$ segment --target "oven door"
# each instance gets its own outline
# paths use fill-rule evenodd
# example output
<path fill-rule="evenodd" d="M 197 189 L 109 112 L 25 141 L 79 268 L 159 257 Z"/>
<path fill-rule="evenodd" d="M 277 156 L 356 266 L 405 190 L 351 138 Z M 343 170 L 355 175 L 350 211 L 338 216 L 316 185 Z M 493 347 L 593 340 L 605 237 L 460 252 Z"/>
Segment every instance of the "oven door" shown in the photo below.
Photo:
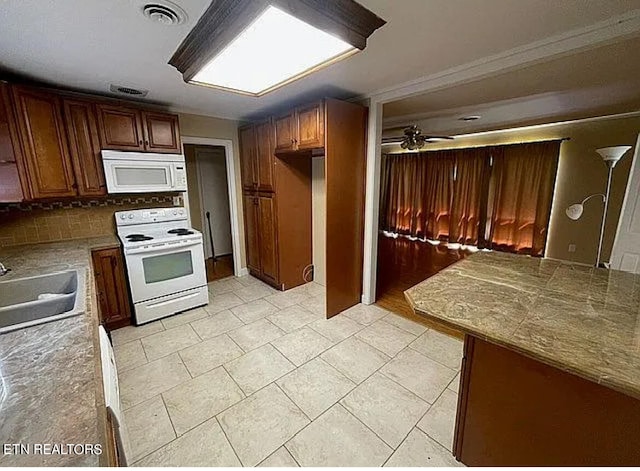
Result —
<path fill-rule="evenodd" d="M 124 160 L 114 160 L 103 160 L 107 190 L 109 194 L 118 193 L 166 192 L 175 190 L 175 164 L 171 162 L 156 161 Z"/>
<path fill-rule="evenodd" d="M 141 302 L 206 285 L 206 275 L 202 239 L 189 241 L 181 241 L 143 248 L 133 248 L 125 251 L 127 267 L 132 298 L 134 303 Z"/>

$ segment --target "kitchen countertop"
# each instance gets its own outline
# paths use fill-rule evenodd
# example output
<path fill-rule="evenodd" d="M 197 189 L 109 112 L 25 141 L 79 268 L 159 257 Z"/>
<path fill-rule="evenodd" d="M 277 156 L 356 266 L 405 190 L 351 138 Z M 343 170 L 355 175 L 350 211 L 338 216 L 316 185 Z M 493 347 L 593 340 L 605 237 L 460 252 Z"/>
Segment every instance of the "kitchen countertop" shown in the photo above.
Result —
<path fill-rule="evenodd" d="M 405 295 L 415 312 L 466 333 L 513 350 L 552 366 L 640 399 L 640 276 L 614 270 L 598 269 L 546 259 L 492 252 L 479 252 L 451 266 L 406 291 Z"/>
<path fill-rule="evenodd" d="M 86 296 L 84 314 L 6 333 L 0 335 L 0 444 L 100 444 L 104 447 L 104 402 L 98 338 L 98 317 L 90 252 L 95 249 L 116 247 L 120 246 L 117 236 L 104 237 L 0 248 L 0 261 L 13 270 L 0 279 L 4 281 L 70 269 L 85 270 Z M 42 455 L 4 455 L 0 447 L 0 466 L 99 466 L 105 458 L 95 455 Z"/>

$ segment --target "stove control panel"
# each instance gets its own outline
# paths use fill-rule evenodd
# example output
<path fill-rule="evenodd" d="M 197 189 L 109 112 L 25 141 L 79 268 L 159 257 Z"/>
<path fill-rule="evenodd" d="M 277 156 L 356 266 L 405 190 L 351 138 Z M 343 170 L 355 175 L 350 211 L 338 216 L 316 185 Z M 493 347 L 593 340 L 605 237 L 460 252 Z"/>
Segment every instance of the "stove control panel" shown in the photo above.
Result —
<path fill-rule="evenodd" d="M 174 207 L 172 208 L 156 208 L 125 211 L 116 212 L 115 214 L 116 224 L 120 226 L 127 225 L 174 221 L 187 220 L 187 216 L 186 209 L 182 207 Z"/>

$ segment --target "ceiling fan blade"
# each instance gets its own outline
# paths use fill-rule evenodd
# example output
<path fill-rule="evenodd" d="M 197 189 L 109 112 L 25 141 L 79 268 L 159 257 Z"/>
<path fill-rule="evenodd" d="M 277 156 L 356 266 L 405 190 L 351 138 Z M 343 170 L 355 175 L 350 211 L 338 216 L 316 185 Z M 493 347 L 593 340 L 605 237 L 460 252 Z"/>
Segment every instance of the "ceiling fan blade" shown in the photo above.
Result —
<path fill-rule="evenodd" d="M 404 130 L 403 131 L 408 128 L 415 127 L 415 125 L 411 124 L 407 124 L 409 125 L 396 126 L 382 129 L 384 130 L 382 131 Z"/>
<path fill-rule="evenodd" d="M 383 137 L 382 140 L 383 143 L 399 143 L 403 141 L 404 139 L 404 137 Z"/>
<path fill-rule="evenodd" d="M 421 135 L 421 137 L 422 137 L 426 140 L 434 139 L 435 140 L 454 140 L 454 137 L 450 136 L 436 135 Z"/>

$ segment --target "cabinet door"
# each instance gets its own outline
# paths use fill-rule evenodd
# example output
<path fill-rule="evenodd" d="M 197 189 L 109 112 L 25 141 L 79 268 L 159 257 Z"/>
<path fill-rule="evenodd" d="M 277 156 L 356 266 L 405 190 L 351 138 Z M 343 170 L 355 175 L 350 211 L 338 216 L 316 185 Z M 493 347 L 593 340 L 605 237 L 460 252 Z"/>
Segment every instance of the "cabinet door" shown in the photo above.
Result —
<path fill-rule="evenodd" d="M 102 196 L 107 194 L 106 189 L 104 173 L 102 162 L 96 115 L 94 105 L 89 102 L 73 100 L 64 100 L 64 108 L 66 123 L 66 130 L 69 143 L 69 147 L 78 188 L 78 194 L 82 196 Z"/>
<path fill-rule="evenodd" d="M 140 111 L 132 108 L 103 104 L 97 104 L 99 130 L 102 147 L 104 149 L 119 150 L 140 151 L 144 151 L 144 139 L 142 121 L 142 116 Z"/>
<path fill-rule="evenodd" d="M 256 136 L 257 148 L 256 148 L 258 175 L 258 189 L 264 191 L 274 191 L 274 154 L 272 142 L 272 127 L 271 122 L 266 122 L 256 126 Z"/>
<path fill-rule="evenodd" d="M 48 92 L 22 87 L 14 87 L 13 90 L 19 128 L 31 192 L 33 198 L 45 198 L 75 196 L 76 192 L 71 160 L 68 149 L 62 111 L 61 99 L 57 96 Z"/>
<path fill-rule="evenodd" d="M 322 102 L 317 102 L 307 106 L 298 108 L 296 113 L 297 117 L 297 149 L 311 149 L 324 147 L 324 106 Z"/>
<path fill-rule="evenodd" d="M 239 132 L 241 164 L 241 176 L 243 189 L 257 189 L 258 183 L 257 172 L 258 174 L 257 163 L 257 154 L 255 128 L 253 125 L 248 127 L 240 128 Z"/>
<path fill-rule="evenodd" d="M 101 323 L 104 323 L 107 327 L 114 328 L 129 324 L 131 316 L 128 292 L 128 286 L 126 282 L 123 259 L 121 252 L 119 248 L 92 251 L 92 259 L 97 291 Z"/>
<path fill-rule="evenodd" d="M 249 269 L 258 275 L 261 271 L 259 242 L 260 238 L 259 230 L 258 211 L 258 197 L 248 194 L 244 194 L 243 197 L 244 202 L 245 224 L 247 263 Z"/>
<path fill-rule="evenodd" d="M 0 83 L 0 202 L 20 202 L 28 198 L 29 192 L 26 178 L 15 120 L 12 109 L 8 85 L 4 83 Z"/>
<path fill-rule="evenodd" d="M 260 260 L 262 268 L 262 275 L 274 282 L 278 281 L 277 233 L 275 199 L 272 195 L 266 196 L 262 195 L 258 197 L 259 224 L 260 236 Z"/>
<path fill-rule="evenodd" d="M 169 114 L 150 112 L 142 112 L 145 141 L 145 150 L 150 152 L 165 153 L 182 153 L 179 131 L 178 116 Z"/>
<path fill-rule="evenodd" d="M 296 150 L 295 119 L 295 112 L 288 113 L 289 114 L 274 118 L 274 143 L 275 151 L 292 151 Z"/>

